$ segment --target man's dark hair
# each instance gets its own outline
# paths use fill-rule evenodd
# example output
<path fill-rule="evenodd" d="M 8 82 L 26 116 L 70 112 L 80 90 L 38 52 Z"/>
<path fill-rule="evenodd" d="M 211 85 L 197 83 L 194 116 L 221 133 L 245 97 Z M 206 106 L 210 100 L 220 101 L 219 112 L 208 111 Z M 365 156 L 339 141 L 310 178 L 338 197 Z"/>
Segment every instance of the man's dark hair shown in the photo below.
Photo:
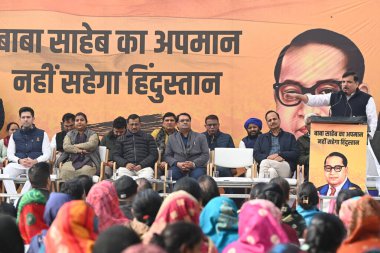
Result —
<path fill-rule="evenodd" d="M 351 189 L 353 190 L 347 189 L 342 189 L 341 192 L 340 190 L 336 199 L 336 214 L 339 214 L 340 209 L 342 204 L 344 201 L 357 196 L 364 196 L 364 192 L 360 189 Z"/>
<path fill-rule="evenodd" d="M 117 117 L 113 122 L 113 128 L 120 129 L 125 129 L 127 125 L 127 122 L 125 118 L 121 116 Z"/>
<path fill-rule="evenodd" d="M 129 123 L 130 118 L 131 120 L 135 120 L 138 119 L 140 123 L 141 121 L 141 119 L 139 115 L 135 114 L 130 114 L 132 115 L 129 115 L 127 119 L 127 123 Z"/>
<path fill-rule="evenodd" d="M 34 116 L 34 110 L 30 107 L 23 107 L 19 109 L 19 117 L 21 117 L 21 114 L 25 112 L 30 112 L 33 118 Z"/>
<path fill-rule="evenodd" d="M 176 119 L 176 115 L 175 114 L 171 112 L 168 112 L 164 114 L 162 118 L 162 122 L 163 120 L 164 122 L 165 118 L 169 117 L 173 117 L 175 121 Z"/>
<path fill-rule="evenodd" d="M 173 190 L 176 191 L 182 190 L 185 191 L 190 194 L 196 199 L 199 201 L 201 200 L 202 195 L 202 191 L 198 183 L 194 178 L 188 177 L 183 177 L 177 181 L 175 185 Z"/>
<path fill-rule="evenodd" d="M 326 165 L 326 162 L 329 157 L 333 157 L 335 156 L 339 157 L 343 160 L 343 164 L 346 168 L 348 164 L 347 158 L 342 153 L 338 152 L 333 152 L 331 153 L 326 157 L 324 161 L 324 165 Z"/>
<path fill-rule="evenodd" d="M 49 180 L 50 178 L 50 164 L 46 162 L 39 162 L 34 165 L 28 170 L 28 176 L 31 184 L 33 188 L 46 188 Z"/>
<path fill-rule="evenodd" d="M 357 71 L 358 77 L 358 81 L 362 82 L 364 76 L 365 68 L 364 57 L 359 49 L 350 39 L 343 35 L 329 30 L 323 29 L 312 29 L 304 32 L 295 37 L 290 43 L 290 44 L 284 47 L 278 56 L 274 71 L 274 75 L 276 82 L 279 82 L 281 72 L 282 62 L 285 55 L 288 49 L 292 47 L 300 47 L 304 46 L 308 44 L 320 44 L 324 45 L 331 46 L 341 51 L 347 58 L 347 67 L 346 69 L 351 71 L 353 70 Z"/>
<path fill-rule="evenodd" d="M 185 112 L 178 114 L 176 120 L 176 122 L 180 122 L 179 121 L 180 116 L 185 116 L 189 117 L 189 118 L 191 122 L 191 118 L 190 114 L 189 114 Z"/>
<path fill-rule="evenodd" d="M 68 113 L 64 114 L 62 118 L 62 122 L 69 121 L 75 121 L 75 115 L 71 113 Z"/>
<path fill-rule="evenodd" d="M 71 196 L 73 200 L 82 200 L 85 192 L 81 182 L 78 178 L 74 178 L 63 183 L 59 192 L 67 194 Z"/>
<path fill-rule="evenodd" d="M 6 131 L 9 131 L 11 126 L 13 125 L 17 125 L 18 129 L 19 127 L 19 125 L 15 122 L 12 122 L 8 123 L 6 127 Z"/>
<path fill-rule="evenodd" d="M 201 189 L 202 194 L 201 198 L 202 202 L 202 206 L 206 206 L 209 201 L 214 198 L 220 196 L 219 190 L 217 184 L 214 179 L 210 176 L 206 175 L 202 175 L 202 176 L 198 178 L 198 182 Z"/>
<path fill-rule="evenodd" d="M 89 192 L 93 185 L 93 182 L 92 177 L 91 177 L 87 175 L 79 175 L 77 178 L 82 185 L 82 186 L 84 189 L 86 196 L 87 196 Z"/>
<path fill-rule="evenodd" d="M 252 187 L 250 194 L 250 200 L 257 199 L 259 194 L 261 194 L 263 189 L 266 185 L 266 183 L 262 182 L 260 182 L 256 184 Z"/>
<path fill-rule="evenodd" d="M 215 115 L 208 115 L 205 119 L 205 125 L 207 121 L 208 120 L 217 120 L 219 123 L 219 118 Z"/>
<path fill-rule="evenodd" d="M 93 249 L 93 253 L 103 253 L 107 252 L 112 253 L 121 253 L 124 249 L 136 244 L 140 244 L 141 240 L 134 230 L 123 225 L 116 225 L 111 227 L 100 233 L 94 245 Z"/>
<path fill-rule="evenodd" d="M 134 216 L 137 220 L 149 226 L 151 226 L 153 223 L 160 208 L 162 203 L 162 199 L 159 194 L 155 191 L 151 189 L 147 189 L 137 193 L 137 194 L 133 200 L 132 204 L 132 208 Z"/>
<path fill-rule="evenodd" d="M 353 76 L 354 81 L 357 82 L 359 81 L 359 79 L 356 73 L 357 72 L 350 71 L 345 72 L 342 76 L 342 78 L 344 78 L 349 76 Z"/>
<path fill-rule="evenodd" d="M 268 110 L 270 111 L 267 111 L 265 115 L 265 119 L 267 120 L 267 115 L 271 113 L 275 113 L 278 117 L 280 120 L 280 117 L 278 113 L 279 112 L 277 112 L 273 110 Z"/>
<path fill-rule="evenodd" d="M 148 179 L 144 178 L 138 178 L 135 180 L 138 186 L 137 189 L 138 192 L 149 189 L 152 189 L 152 185 Z"/>
<path fill-rule="evenodd" d="M 85 114 L 82 112 L 78 112 L 75 116 L 75 118 L 79 116 L 81 116 L 85 119 L 86 123 L 88 122 L 86 114 Z"/>
<path fill-rule="evenodd" d="M 270 181 L 270 183 L 274 183 L 279 185 L 281 188 L 284 194 L 284 203 L 288 201 L 289 198 L 290 188 L 289 182 L 284 178 L 280 177 L 275 177 L 277 178 L 272 178 Z"/>
<path fill-rule="evenodd" d="M 284 194 L 281 188 L 278 184 L 272 183 L 267 183 L 262 189 L 261 193 L 258 194 L 257 199 L 264 199 L 270 201 L 280 209 L 281 209 L 284 203 Z"/>
<path fill-rule="evenodd" d="M 304 182 L 298 187 L 297 196 L 297 201 L 300 206 L 305 210 L 309 210 L 313 208 L 318 205 L 319 201 L 318 191 L 313 183 L 309 182 Z"/>

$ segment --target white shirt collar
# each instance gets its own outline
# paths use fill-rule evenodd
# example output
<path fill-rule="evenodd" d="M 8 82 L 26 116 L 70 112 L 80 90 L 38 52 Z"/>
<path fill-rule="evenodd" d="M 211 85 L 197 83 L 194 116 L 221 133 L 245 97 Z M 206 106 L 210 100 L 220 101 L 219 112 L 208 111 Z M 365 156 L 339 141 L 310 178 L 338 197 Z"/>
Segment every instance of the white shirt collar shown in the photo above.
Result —
<path fill-rule="evenodd" d="M 335 197 L 337 196 L 345 183 L 347 182 L 348 178 L 346 177 L 343 183 L 336 187 L 335 188 L 336 190 L 334 196 Z M 327 193 L 327 196 L 329 196 L 331 192 L 331 187 L 329 184 L 329 189 Z"/>

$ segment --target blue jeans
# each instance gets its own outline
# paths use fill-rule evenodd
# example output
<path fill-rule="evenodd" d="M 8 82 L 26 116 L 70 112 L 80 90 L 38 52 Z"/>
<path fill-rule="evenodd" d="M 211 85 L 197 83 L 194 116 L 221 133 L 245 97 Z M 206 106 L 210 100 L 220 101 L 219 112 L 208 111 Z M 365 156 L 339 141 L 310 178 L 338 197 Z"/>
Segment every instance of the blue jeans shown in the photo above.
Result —
<path fill-rule="evenodd" d="M 179 168 L 176 166 L 174 166 L 169 169 L 172 170 L 172 179 L 176 181 L 185 176 L 188 175 L 193 178 L 197 180 L 201 176 L 206 174 L 206 170 L 205 168 L 197 167 L 193 169 L 188 172 L 184 172 Z"/>

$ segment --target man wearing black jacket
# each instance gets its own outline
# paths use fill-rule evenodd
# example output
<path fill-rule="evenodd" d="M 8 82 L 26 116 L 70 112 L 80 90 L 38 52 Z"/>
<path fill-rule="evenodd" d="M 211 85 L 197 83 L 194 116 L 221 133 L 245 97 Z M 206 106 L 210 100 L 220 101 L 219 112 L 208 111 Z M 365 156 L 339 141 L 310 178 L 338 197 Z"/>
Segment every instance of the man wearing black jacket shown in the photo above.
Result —
<path fill-rule="evenodd" d="M 269 177 L 270 178 L 279 177 L 288 178 L 292 176 L 296 168 L 297 159 L 299 155 L 299 151 L 296 140 L 294 135 L 288 132 L 283 131 L 280 127 L 281 123 L 279 115 L 276 111 L 268 111 L 265 116 L 270 132 L 260 135 L 257 140 L 254 147 L 254 158 L 260 165 L 259 178 Z"/>
<path fill-rule="evenodd" d="M 378 122 L 376 106 L 372 96 L 359 90 L 359 80 L 358 75 L 354 72 L 348 71 L 343 74 L 341 84 L 342 91 L 325 94 L 313 95 L 308 94 L 286 93 L 285 98 L 293 100 L 298 100 L 308 105 L 313 107 L 326 106 L 331 105 L 331 116 L 356 117 L 361 116 L 366 118 L 370 130 L 369 134 L 371 139 L 372 139 L 376 130 L 377 122 Z"/>
<path fill-rule="evenodd" d="M 116 140 L 113 158 L 119 168 L 119 171 L 130 177 L 135 176 L 147 178 L 153 178 L 153 167 L 158 157 L 158 152 L 155 140 L 152 136 L 141 131 L 141 121 L 139 116 L 135 114 L 131 114 L 127 119 L 127 132 Z"/>

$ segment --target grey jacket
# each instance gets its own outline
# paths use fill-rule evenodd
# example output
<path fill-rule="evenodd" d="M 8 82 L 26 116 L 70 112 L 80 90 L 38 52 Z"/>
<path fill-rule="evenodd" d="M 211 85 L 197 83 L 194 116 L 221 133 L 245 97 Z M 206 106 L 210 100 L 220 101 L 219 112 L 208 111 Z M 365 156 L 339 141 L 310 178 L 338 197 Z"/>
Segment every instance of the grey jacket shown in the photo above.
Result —
<path fill-rule="evenodd" d="M 181 135 L 181 133 L 177 132 L 169 136 L 169 139 L 165 151 L 164 160 L 168 163 L 170 167 L 175 166 L 177 162 L 191 161 L 195 163 L 195 167 L 206 167 L 207 163 L 209 159 L 209 150 L 207 140 L 205 135 L 196 132 L 190 131 L 188 137 L 188 142 L 186 148 L 184 144 Z"/>

